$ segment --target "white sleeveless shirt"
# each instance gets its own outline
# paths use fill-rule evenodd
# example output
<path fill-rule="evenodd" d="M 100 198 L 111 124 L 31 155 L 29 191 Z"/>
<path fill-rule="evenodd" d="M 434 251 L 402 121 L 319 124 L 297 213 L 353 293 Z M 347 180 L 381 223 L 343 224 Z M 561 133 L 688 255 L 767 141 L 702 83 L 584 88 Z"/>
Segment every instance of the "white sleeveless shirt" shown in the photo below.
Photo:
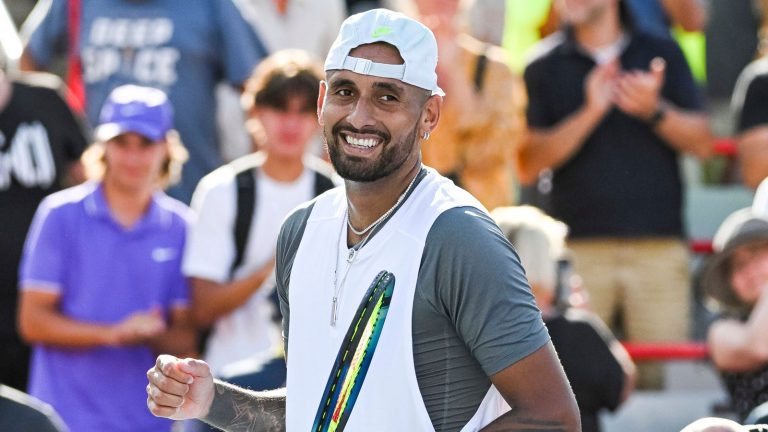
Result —
<path fill-rule="evenodd" d="M 288 351 L 287 406 L 287 431 L 308 431 L 312 428 L 340 348 L 346 340 L 345 336 L 363 298 L 377 274 L 385 270 L 395 275 L 395 285 L 387 315 L 368 370 L 345 427 L 347 431 L 434 431 L 420 392 L 415 372 L 412 345 L 412 307 L 421 258 L 427 235 L 432 225 L 440 214 L 451 208 L 469 206 L 484 209 L 477 200 L 429 168 L 427 174 L 385 225 L 358 252 L 339 294 L 338 319 L 335 326 L 330 325 L 332 301 L 334 294 L 334 272 L 338 263 L 339 281 L 347 268 L 346 219 L 346 196 L 343 188 L 334 189 L 318 198 L 307 221 L 290 276 L 289 301 L 291 314 Z M 511 408 L 492 385 L 476 413 L 461 431 L 477 431 Z"/>

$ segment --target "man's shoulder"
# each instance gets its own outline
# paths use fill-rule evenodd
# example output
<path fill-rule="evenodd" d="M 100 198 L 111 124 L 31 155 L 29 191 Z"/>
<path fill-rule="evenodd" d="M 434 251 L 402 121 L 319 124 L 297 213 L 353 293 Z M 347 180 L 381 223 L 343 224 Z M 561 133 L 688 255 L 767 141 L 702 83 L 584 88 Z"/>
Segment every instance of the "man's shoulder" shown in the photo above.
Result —
<path fill-rule="evenodd" d="M 282 226 L 280 236 L 280 241 L 284 241 L 288 238 L 296 238 L 302 236 L 305 228 L 310 219 L 316 206 L 321 202 L 318 218 L 324 218 L 323 212 L 332 211 L 333 208 L 345 199 L 345 194 L 342 188 L 338 187 L 326 191 L 308 201 L 303 202 L 292 210 L 284 220 Z"/>
<path fill-rule="evenodd" d="M 237 175 L 242 172 L 254 169 L 263 163 L 263 157 L 257 153 L 253 153 L 236 159 L 219 167 L 202 178 L 198 184 L 197 189 L 201 191 L 205 191 L 209 193 L 212 191 L 220 191 L 225 189 L 234 187 L 235 180 Z"/>
<path fill-rule="evenodd" d="M 635 30 L 629 33 L 629 43 L 626 50 L 632 52 L 635 58 L 645 61 L 649 58 L 660 57 L 668 61 L 672 61 L 677 67 L 671 67 L 668 63 L 667 74 L 669 79 L 673 79 L 678 78 L 680 73 L 688 69 L 688 66 L 680 46 L 674 39 L 658 35 L 642 30 Z M 647 64 L 640 64 L 636 66 L 647 67 Z M 680 67 L 685 65 L 685 68 Z"/>
<path fill-rule="evenodd" d="M 629 31 L 630 42 L 641 47 L 662 51 L 675 50 L 679 51 L 679 45 L 673 38 L 665 37 L 640 29 L 636 29 L 630 32 Z"/>
<path fill-rule="evenodd" d="M 58 95 L 63 88 L 63 83 L 60 78 L 53 74 L 45 72 L 25 72 L 14 76 L 12 81 L 17 87 L 27 92 L 36 92 L 40 94 L 54 94 Z"/>
<path fill-rule="evenodd" d="M 449 209 L 443 212 L 436 218 L 429 231 L 426 242 L 427 246 L 452 244 L 470 247 L 478 241 L 482 242 L 490 236 L 502 235 L 494 221 L 485 211 L 469 206 L 462 206 Z"/>
<path fill-rule="evenodd" d="M 335 185 L 341 184 L 341 179 L 335 172 L 331 164 L 320 158 L 308 153 L 303 158 L 303 162 L 304 166 L 313 172 L 322 176 L 328 179 Z"/>
<path fill-rule="evenodd" d="M 302 234 L 315 204 L 321 195 L 301 204 L 290 212 L 283 222 L 281 233 L 281 240 L 284 240 L 288 238 L 294 238 Z"/>
<path fill-rule="evenodd" d="M 742 72 L 739 79 L 741 81 L 743 80 L 745 83 L 758 82 L 762 84 L 768 82 L 768 57 L 764 57 L 756 60 L 747 65 Z"/>
<path fill-rule="evenodd" d="M 467 34 L 461 34 L 457 40 L 458 45 L 461 49 L 470 54 L 470 59 L 484 54 L 490 64 L 499 63 L 506 66 L 507 60 L 506 54 L 503 48 L 477 39 Z"/>
<path fill-rule="evenodd" d="M 539 67 L 553 60 L 562 55 L 562 49 L 568 40 L 568 36 L 566 30 L 560 30 L 548 36 L 536 43 L 527 56 L 526 69 Z"/>
<path fill-rule="evenodd" d="M 156 194 L 154 198 L 156 203 L 161 210 L 170 216 L 170 220 L 175 224 L 180 224 L 186 227 L 193 219 L 193 213 L 189 206 L 182 202 L 161 192 Z"/>
<path fill-rule="evenodd" d="M 96 192 L 99 183 L 90 181 L 82 184 L 65 189 L 54 193 L 48 196 L 41 202 L 40 207 L 53 212 L 67 212 L 84 205 L 87 198 Z"/>

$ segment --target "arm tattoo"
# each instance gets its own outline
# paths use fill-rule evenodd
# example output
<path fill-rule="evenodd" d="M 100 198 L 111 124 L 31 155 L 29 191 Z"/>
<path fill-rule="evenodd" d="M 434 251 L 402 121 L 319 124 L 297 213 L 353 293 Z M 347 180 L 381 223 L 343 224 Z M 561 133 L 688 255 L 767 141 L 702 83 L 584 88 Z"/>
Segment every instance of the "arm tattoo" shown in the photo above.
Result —
<path fill-rule="evenodd" d="M 217 380 L 215 384 L 215 395 L 208 414 L 203 421 L 228 432 L 249 432 L 256 431 L 279 432 L 285 431 L 285 389 L 262 392 L 256 392 L 248 390 Z"/>
<path fill-rule="evenodd" d="M 560 421 L 554 420 L 547 420 L 515 417 L 513 411 L 511 411 L 493 421 L 481 430 L 483 432 L 507 431 L 526 432 L 563 432 L 571 430 L 567 425 Z"/>

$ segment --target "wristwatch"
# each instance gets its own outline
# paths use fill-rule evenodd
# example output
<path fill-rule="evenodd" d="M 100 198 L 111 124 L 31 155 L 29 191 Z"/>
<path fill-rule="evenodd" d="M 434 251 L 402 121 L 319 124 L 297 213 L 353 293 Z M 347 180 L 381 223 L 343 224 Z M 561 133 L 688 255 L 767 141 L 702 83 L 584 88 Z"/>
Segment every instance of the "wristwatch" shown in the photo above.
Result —
<path fill-rule="evenodd" d="M 657 107 L 653 114 L 648 118 L 647 123 L 654 129 L 665 117 L 667 113 L 667 106 L 664 102 L 660 102 Z"/>

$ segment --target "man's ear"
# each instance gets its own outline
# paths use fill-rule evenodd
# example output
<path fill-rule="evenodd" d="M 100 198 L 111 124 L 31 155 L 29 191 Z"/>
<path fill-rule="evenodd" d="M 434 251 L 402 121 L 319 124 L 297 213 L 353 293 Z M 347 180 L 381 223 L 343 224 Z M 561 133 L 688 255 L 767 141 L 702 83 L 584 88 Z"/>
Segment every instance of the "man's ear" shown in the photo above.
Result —
<path fill-rule="evenodd" d="M 423 108 L 421 124 L 421 133 L 427 132 L 428 133 L 432 133 L 437 126 L 440 116 L 443 99 L 441 95 L 432 95 L 427 100 Z"/>
<path fill-rule="evenodd" d="M 326 93 L 327 89 L 327 84 L 325 80 L 321 80 L 319 90 L 317 104 L 317 114 L 318 122 L 322 127 L 324 124 L 322 117 L 322 112 L 325 100 Z"/>

